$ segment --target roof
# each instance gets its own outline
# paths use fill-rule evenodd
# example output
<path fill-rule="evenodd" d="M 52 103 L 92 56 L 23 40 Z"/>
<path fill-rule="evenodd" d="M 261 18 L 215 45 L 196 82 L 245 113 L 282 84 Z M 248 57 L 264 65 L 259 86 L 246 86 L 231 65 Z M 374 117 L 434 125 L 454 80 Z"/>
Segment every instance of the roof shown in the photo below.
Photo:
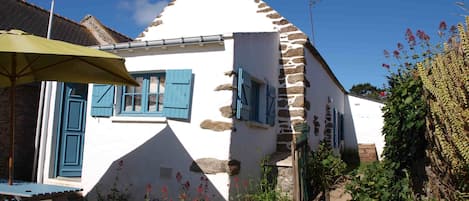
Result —
<path fill-rule="evenodd" d="M 0 18 L 0 29 L 6 30 L 13 29 L 19 29 L 38 36 L 46 37 L 47 33 L 49 17 L 49 11 L 21 0 L 2 0 L 0 7 L 0 13 L 2 13 L 2 18 Z M 54 14 L 52 26 L 51 39 L 59 40 L 81 45 L 88 46 L 100 44 L 95 35 L 86 27 L 78 23 L 56 14 Z M 130 41 L 131 39 L 110 29 L 105 27 L 112 36 L 112 37 L 116 37 L 118 42 Z"/>

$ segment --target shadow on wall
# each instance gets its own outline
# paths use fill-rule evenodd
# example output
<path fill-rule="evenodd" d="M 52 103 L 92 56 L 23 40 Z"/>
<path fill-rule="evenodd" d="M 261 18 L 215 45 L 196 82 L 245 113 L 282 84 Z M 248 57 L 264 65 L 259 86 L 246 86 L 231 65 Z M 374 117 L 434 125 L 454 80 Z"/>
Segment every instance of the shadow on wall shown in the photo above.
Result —
<path fill-rule="evenodd" d="M 256 190 L 257 183 L 262 175 L 263 169 L 263 160 L 267 160 L 269 156 L 275 152 L 276 148 L 276 134 L 274 128 L 266 125 L 261 128 L 248 126 L 248 122 L 244 121 L 234 120 L 235 131 L 231 133 L 230 148 L 230 161 L 239 161 L 240 170 L 238 175 L 236 172 L 231 172 L 230 181 L 230 187 L 229 198 L 238 198 L 243 194 L 247 192 Z"/>
<path fill-rule="evenodd" d="M 144 200 L 144 198 L 150 198 L 147 200 L 179 200 L 183 197 L 187 200 L 191 200 L 203 198 L 206 200 L 223 200 L 222 196 L 216 189 L 212 182 L 202 173 L 195 173 L 190 171 L 190 167 L 193 161 L 193 159 L 178 139 L 169 125 L 160 132 L 136 149 L 112 163 L 105 173 L 93 188 L 87 195 L 88 200 L 97 200 L 99 195 L 105 200 L 109 200 L 121 198 L 128 198 L 124 200 Z"/>
<path fill-rule="evenodd" d="M 359 164 L 358 146 L 357 135 L 351 109 L 349 97 L 347 94 L 345 97 L 345 101 L 344 124 L 345 122 L 344 129 L 344 150 L 342 155 L 342 159 L 349 164 Z"/>

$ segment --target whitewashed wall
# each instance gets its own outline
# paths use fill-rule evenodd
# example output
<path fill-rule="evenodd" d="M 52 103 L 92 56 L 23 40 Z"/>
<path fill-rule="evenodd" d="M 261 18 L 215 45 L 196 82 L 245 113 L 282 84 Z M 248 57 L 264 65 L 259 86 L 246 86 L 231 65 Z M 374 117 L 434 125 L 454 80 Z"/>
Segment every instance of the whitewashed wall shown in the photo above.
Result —
<path fill-rule="evenodd" d="M 114 122 L 110 119 L 88 117 L 86 130 L 84 163 L 82 180 L 84 184 L 85 192 L 90 190 L 107 170 L 111 164 L 130 154 L 130 173 L 129 183 L 133 183 L 133 187 L 136 196 L 142 196 L 145 191 L 145 184 L 150 183 L 157 189 L 161 189 L 161 183 L 167 183 L 172 181 L 173 185 L 168 187 L 173 191 L 179 188 L 174 177 L 177 172 L 182 172 L 184 182 L 189 175 L 193 178 L 188 181 L 198 181 L 201 175 L 192 173 L 188 170 L 192 161 L 201 158 L 215 158 L 221 160 L 228 160 L 229 154 L 230 131 L 216 132 L 199 128 L 201 122 L 207 119 L 224 121 L 228 120 L 220 115 L 219 108 L 231 104 L 232 93 L 228 91 L 214 91 L 215 88 L 221 84 L 233 82 L 224 73 L 231 70 L 233 65 L 233 40 L 225 40 L 224 45 L 214 44 L 204 46 L 170 47 L 164 49 L 136 50 L 132 52 L 121 51 L 116 53 L 126 58 L 126 66 L 130 73 L 145 72 L 157 70 L 180 69 L 191 69 L 194 75 L 192 105 L 190 122 L 185 122 L 169 120 L 161 123 L 138 123 L 146 117 L 131 118 L 138 122 Z M 219 194 L 226 198 L 228 178 L 227 174 L 209 175 L 210 180 L 216 187 Z M 172 168 L 173 172 L 171 178 L 167 179 L 162 178 L 159 171 L 160 167 Z M 155 139 L 155 145 L 148 148 L 143 147 L 142 155 L 131 155 L 134 152 L 151 139 Z M 161 139 L 158 135 L 164 135 Z M 128 163 L 124 162 L 126 168 Z"/>
<path fill-rule="evenodd" d="M 253 0 L 178 0 L 169 4 L 174 4 L 165 8 L 161 16 L 153 21 L 155 22 L 159 21 L 157 26 L 150 26 L 143 32 L 144 36 L 136 39 L 143 40 L 150 40 L 191 36 L 210 35 L 216 33 L 253 32 L 267 32 L 276 31 L 270 19 L 266 18 L 264 13 L 258 13 L 258 4 Z"/>
<path fill-rule="evenodd" d="M 347 100 L 348 104 L 347 105 L 350 109 L 346 122 L 345 127 L 346 132 L 345 139 L 345 145 L 346 149 L 358 150 L 358 144 L 375 144 L 379 160 L 383 159 L 382 158 L 382 154 L 385 143 L 384 137 L 382 134 L 382 128 L 384 124 L 383 112 L 381 110 L 384 105 L 382 103 L 370 100 L 364 98 L 360 98 L 352 95 L 348 95 Z"/>
<path fill-rule="evenodd" d="M 43 173 L 46 183 L 53 183 L 84 188 L 84 195 L 91 191 L 105 191 L 109 189 L 117 175 L 122 183 L 130 185 L 129 191 L 134 196 L 133 200 L 143 198 L 147 184 L 151 184 L 156 192 L 160 192 L 163 183 L 168 185 L 170 192 L 176 194 L 180 187 L 173 176 L 178 172 L 182 173 L 184 182 L 188 180 L 193 182 L 194 190 L 199 184 L 201 174 L 189 172 L 189 168 L 193 160 L 208 157 L 223 160 L 229 160 L 231 131 L 217 132 L 200 128 L 200 123 L 206 119 L 232 121 L 221 116 L 219 108 L 231 104 L 232 100 L 232 91 L 213 91 L 219 84 L 232 83 L 232 78 L 223 75 L 233 69 L 233 40 L 228 38 L 222 43 L 209 44 L 204 46 L 179 46 L 163 48 L 114 52 L 126 58 L 126 65 L 129 72 L 143 72 L 173 69 L 191 69 L 194 75 L 191 117 L 188 122 L 171 120 L 163 118 L 127 117 L 96 118 L 90 116 L 92 89 L 90 84 L 88 96 L 89 103 L 87 112 L 82 175 L 81 180 L 64 181 L 52 178 L 54 166 L 55 134 L 54 128 L 49 130 L 47 148 L 46 167 Z M 213 195 L 219 199 L 228 197 L 228 174 L 224 174 L 207 175 L 210 181 L 209 187 Z M 170 175 L 161 175 L 160 168 L 172 171 Z M 119 161 L 123 161 L 123 166 L 119 167 Z M 57 127 L 51 123 L 51 128 Z"/>
<path fill-rule="evenodd" d="M 234 51 L 234 64 L 235 68 L 241 67 L 250 74 L 252 79 L 256 79 L 257 82 L 266 84 L 277 87 L 278 83 L 279 62 L 278 62 L 280 54 L 278 50 L 279 44 L 279 40 L 278 33 L 234 33 L 235 42 Z M 236 120 L 234 122 L 236 131 L 233 132 L 231 140 L 230 157 L 241 161 L 241 174 L 237 178 L 244 181 L 252 179 L 252 181 L 260 175 L 260 162 L 267 156 L 275 152 L 276 146 L 276 125 L 272 126 L 244 121 Z M 233 187 L 231 193 L 235 194 L 237 190 Z M 260 106 L 265 107 L 265 103 Z"/>
<path fill-rule="evenodd" d="M 334 107 L 338 113 L 344 113 L 344 108 L 345 92 L 334 82 L 332 77 L 328 74 L 326 70 L 312 54 L 308 49 L 305 49 L 306 69 L 306 75 L 307 79 L 310 83 L 310 87 L 306 89 L 306 97 L 309 102 L 311 107 L 309 111 L 307 111 L 307 121 L 311 127 L 310 134 L 310 144 L 313 149 L 317 148 L 319 141 L 323 139 L 324 135 L 326 112 L 326 106 L 329 100 L 331 101 L 331 115 Z M 318 116 L 318 120 L 320 124 L 319 133 L 316 137 L 314 132 L 313 116 Z M 337 122 L 336 126 L 338 126 Z"/>

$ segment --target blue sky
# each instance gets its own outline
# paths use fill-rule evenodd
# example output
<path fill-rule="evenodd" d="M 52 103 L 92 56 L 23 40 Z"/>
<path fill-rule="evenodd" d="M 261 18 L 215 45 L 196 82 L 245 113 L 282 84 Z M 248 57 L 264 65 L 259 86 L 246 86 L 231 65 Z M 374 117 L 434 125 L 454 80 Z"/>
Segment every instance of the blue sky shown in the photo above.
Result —
<path fill-rule="evenodd" d="M 383 49 L 391 51 L 397 48 L 396 44 L 400 42 L 405 43 L 404 33 L 408 27 L 414 31 L 421 29 L 428 33 L 433 40 L 437 38 L 436 32 L 441 21 L 445 21 L 449 26 L 464 21 L 463 14 L 468 14 L 454 4 L 458 0 L 340 0 L 321 0 L 313 7 L 314 41 L 316 47 L 329 65 L 346 90 L 350 89 L 353 84 L 368 82 L 380 87 L 385 83 L 388 72 L 380 66 L 384 63 L 393 63 L 383 56 Z M 55 0 L 55 12 L 63 16 L 79 22 L 85 15 L 90 14 L 98 18 L 101 22 L 110 27 L 133 38 L 137 36 L 162 9 L 166 5 L 166 1 L 154 0 Z M 312 38 L 312 31 L 308 9 L 309 0 L 264 0 L 270 5 Z M 29 0 L 29 2 L 49 10 L 51 0 Z"/>

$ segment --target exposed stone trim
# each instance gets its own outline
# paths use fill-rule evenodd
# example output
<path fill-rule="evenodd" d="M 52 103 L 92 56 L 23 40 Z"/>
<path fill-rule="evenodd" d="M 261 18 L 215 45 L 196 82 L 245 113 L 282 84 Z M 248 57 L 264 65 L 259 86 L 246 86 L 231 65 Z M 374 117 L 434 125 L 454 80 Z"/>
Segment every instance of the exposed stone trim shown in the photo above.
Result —
<path fill-rule="evenodd" d="M 208 174 L 227 173 L 230 175 L 238 175 L 241 169 L 241 162 L 237 160 L 221 160 L 213 158 L 201 158 L 194 161 L 193 161 L 189 169 L 193 172 Z"/>
<path fill-rule="evenodd" d="M 226 76 L 233 77 L 231 76 L 236 75 L 236 72 L 235 71 L 228 71 L 223 74 Z"/>
<path fill-rule="evenodd" d="M 232 84 L 224 84 L 217 86 L 215 89 L 215 91 L 232 91 L 234 88 Z"/>
<path fill-rule="evenodd" d="M 326 145 L 326 146 L 330 146 L 332 149 L 332 144 L 333 126 L 332 115 L 330 103 L 327 103 L 325 108 L 326 110 L 325 119 L 324 124 L 325 122 L 324 135 L 324 141 Z"/>
<path fill-rule="evenodd" d="M 289 151 L 291 141 L 284 141 L 280 142 L 281 139 L 285 139 L 284 135 L 290 135 L 295 132 L 293 129 L 294 122 L 303 122 L 307 119 L 307 114 L 306 110 L 310 108 L 309 103 L 305 99 L 305 94 L 306 88 L 310 87 L 310 84 L 306 77 L 305 45 L 308 41 L 308 37 L 297 27 L 282 16 L 263 1 L 256 1 L 258 4 L 258 13 L 265 14 L 266 18 L 270 19 L 276 30 L 278 30 L 280 38 L 280 58 L 279 63 L 281 67 L 279 70 L 279 84 L 277 100 L 277 112 L 279 128 L 278 135 L 277 151 Z"/>
<path fill-rule="evenodd" d="M 226 118 L 231 118 L 233 117 L 235 113 L 231 105 L 227 106 L 225 106 L 220 108 L 221 115 Z"/>
<path fill-rule="evenodd" d="M 257 13 L 264 13 L 269 12 L 273 10 L 272 8 L 264 8 L 266 9 L 258 10 Z"/>
<path fill-rule="evenodd" d="M 155 27 L 160 25 L 164 23 L 163 22 L 162 20 L 155 20 L 157 21 L 153 21 L 150 25 L 150 26 Z"/>
<path fill-rule="evenodd" d="M 201 158 L 192 162 L 192 163 L 189 169 L 193 172 L 209 174 L 223 173 L 227 173 L 228 165 L 227 167 L 228 161 L 226 160 L 220 160 L 213 158 Z"/>
<path fill-rule="evenodd" d="M 201 128 L 203 129 L 207 129 L 219 132 L 228 130 L 232 130 L 233 128 L 233 124 L 228 122 L 215 121 L 209 120 L 204 120 L 200 125 Z"/>

